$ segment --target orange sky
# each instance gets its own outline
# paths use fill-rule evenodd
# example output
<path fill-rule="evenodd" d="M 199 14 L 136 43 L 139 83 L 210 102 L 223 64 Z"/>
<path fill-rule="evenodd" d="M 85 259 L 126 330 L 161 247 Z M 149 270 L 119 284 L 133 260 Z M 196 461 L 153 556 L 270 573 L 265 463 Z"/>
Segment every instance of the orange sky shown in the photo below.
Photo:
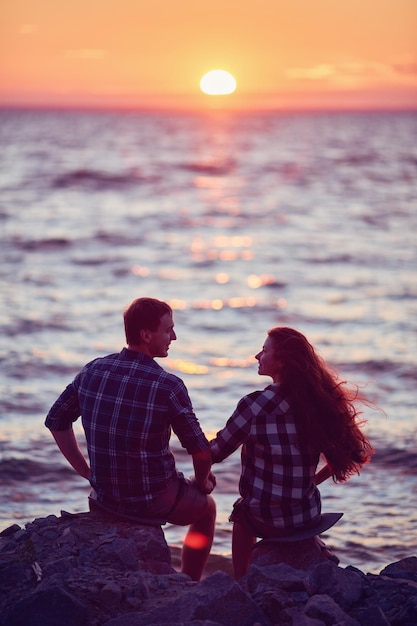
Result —
<path fill-rule="evenodd" d="M 31 104 L 187 108 L 220 106 L 238 108 L 417 108 L 417 0 L 0 0 L 0 105 Z M 224 68 L 236 77 L 238 88 L 234 95 L 208 96 L 200 93 L 199 82 L 202 75 L 213 68 Z"/>

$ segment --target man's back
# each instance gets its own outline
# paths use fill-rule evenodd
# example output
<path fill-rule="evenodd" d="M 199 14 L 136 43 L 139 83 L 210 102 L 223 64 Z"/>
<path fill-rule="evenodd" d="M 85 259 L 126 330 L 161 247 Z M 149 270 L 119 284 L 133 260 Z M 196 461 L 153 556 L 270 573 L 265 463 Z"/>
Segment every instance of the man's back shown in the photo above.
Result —
<path fill-rule="evenodd" d="M 121 352 L 94 360 L 85 366 L 50 411 L 46 422 L 53 428 L 59 427 L 61 408 L 68 415 L 69 403 L 74 417 L 81 415 L 87 441 L 91 470 L 91 482 L 100 502 L 115 511 L 131 515 L 143 513 L 156 497 L 166 489 L 168 484 L 177 474 L 174 458 L 168 446 L 172 428 L 188 452 L 192 453 L 206 446 L 205 440 L 193 411 L 187 391 L 181 379 L 165 371 L 150 356 L 124 348 Z"/>

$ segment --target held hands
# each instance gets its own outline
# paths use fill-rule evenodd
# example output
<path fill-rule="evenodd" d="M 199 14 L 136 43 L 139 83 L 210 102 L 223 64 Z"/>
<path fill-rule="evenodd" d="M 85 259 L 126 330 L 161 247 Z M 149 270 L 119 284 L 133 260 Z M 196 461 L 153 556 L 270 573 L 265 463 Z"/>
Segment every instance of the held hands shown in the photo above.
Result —
<path fill-rule="evenodd" d="M 215 476 L 211 471 L 206 481 L 204 493 L 209 494 L 213 491 L 216 485 L 216 478 Z"/>
<path fill-rule="evenodd" d="M 214 474 L 210 471 L 209 475 L 203 484 L 199 484 L 195 481 L 200 491 L 205 494 L 210 494 L 214 489 L 216 485 L 216 479 Z"/>

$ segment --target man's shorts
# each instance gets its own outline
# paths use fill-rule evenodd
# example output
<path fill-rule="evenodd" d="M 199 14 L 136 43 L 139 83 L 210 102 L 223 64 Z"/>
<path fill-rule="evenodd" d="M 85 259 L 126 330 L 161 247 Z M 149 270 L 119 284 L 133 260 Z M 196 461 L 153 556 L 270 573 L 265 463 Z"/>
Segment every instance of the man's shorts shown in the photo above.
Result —
<path fill-rule="evenodd" d="M 96 493 L 92 489 L 89 499 L 90 510 L 100 510 L 112 516 L 151 525 L 163 525 L 168 522 L 177 525 L 189 525 L 212 513 L 215 508 L 214 499 L 210 496 L 202 493 L 198 488 L 194 480 L 178 476 L 171 481 L 164 492 L 154 500 L 152 504 L 140 516 L 124 514 L 111 509 L 98 502 Z"/>
<path fill-rule="evenodd" d="M 202 493 L 197 486 L 194 480 L 184 477 L 180 477 L 172 481 L 164 493 L 157 497 L 147 511 L 147 516 L 164 518 L 169 523 L 176 525 L 187 525 L 196 522 L 213 511 L 213 497 Z"/>

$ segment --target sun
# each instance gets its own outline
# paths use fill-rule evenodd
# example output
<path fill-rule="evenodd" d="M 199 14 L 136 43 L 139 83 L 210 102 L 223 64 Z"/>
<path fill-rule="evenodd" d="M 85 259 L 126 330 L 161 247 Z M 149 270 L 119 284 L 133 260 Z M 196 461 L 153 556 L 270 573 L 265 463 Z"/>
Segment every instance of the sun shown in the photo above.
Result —
<path fill-rule="evenodd" d="M 216 69 L 208 72 L 200 79 L 200 87 L 203 92 L 208 95 L 227 95 L 233 93 L 236 88 L 236 79 L 228 72 L 221 69 Z"/>

